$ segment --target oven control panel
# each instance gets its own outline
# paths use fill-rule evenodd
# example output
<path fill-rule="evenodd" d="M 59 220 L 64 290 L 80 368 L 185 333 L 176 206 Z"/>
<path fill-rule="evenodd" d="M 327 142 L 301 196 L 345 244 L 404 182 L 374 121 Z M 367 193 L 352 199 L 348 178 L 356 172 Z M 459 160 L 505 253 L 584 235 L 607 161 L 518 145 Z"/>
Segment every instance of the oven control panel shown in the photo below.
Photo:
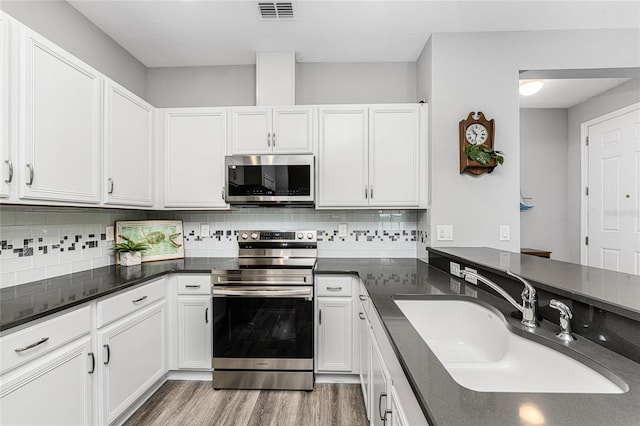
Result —
<path fill-rule="evenodd" d="M 293 242 L 298 241 L 313 242 L 317 242 L 317 231 L 308 230 L 300 231 L 256 231 L 245 230 L 241 231 L 238 231 L 238 242 L 249 241 L 263 241 L 286 242 Z"/>

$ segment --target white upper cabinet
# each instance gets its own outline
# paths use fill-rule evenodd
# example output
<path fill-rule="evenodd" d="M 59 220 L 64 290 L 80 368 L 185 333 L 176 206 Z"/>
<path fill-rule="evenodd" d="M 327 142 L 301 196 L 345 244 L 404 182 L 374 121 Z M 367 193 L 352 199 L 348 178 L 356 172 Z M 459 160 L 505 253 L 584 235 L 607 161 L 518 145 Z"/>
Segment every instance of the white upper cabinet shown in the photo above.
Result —
<path fill-rule="evenodd" d="M 4 13 L 0 12 L 0 197 L 8 197 L 10 194 L 10 190 L 14 175 L 14 161 L 10 154 L 9 131 L 10 89 L 9 80 L 9 22 L 7 17 Z"/>
<path fill-rule="evenodd" d="M 153 153 L 153 107 L 121 86 L 109 81 L 105 84 L 104 135 L 104 168 L 103 185 L 104 203 L 109 204 L 114 204 L 138 206 L 152 206 L 152 174 L 154 158 Z"/>
<path fill-rule="evenodd" d="M 313 153 L 313 109 L 308 107 L 293 107 L 264 108 L 245 107 L 231 108 L 231 134 L 230 153 L 242 155 L 275 154 L 308 154 Z"/>
<path fill-rule="evenodd" d="M 426 147 L 421 146 L 420 105 L 381 105 L 379 106 L 341 106 L 319 108 L 319 158 L 318 197 L 317 206 L 321 208 L 348 207 L 361 207 L 416 208 L 420 206 L 420 184 L 423 179 L 420 170 L 420 160 L 426 152 Z"/>
<path fill-rule="evenodd" d="M 100 202 L 99 179 L 100 175 L 101 117 L 101 77 L 98 72 L 44 38 L 23 27 L 21 31 L 20 56 L 20 91 L 21 95 L 20 116 L 20 198 L 32 199 L 90 203 Z"/>
<path fill-rule="evenodd" d="M 365 105 L 358 107 L 337 107 L 319 108 L 318 198 L 317 207 L 364 207 L 368 205 L 368 169 L 367 165 L 368 153 L 368 109 Z"/>
<path fill-rule="evenodd" d="M 227 120 L 226 109 L 218 108 L 182 108 L 163 110 L 164 128 L 164 206 L 171 208 L 227 208 L 224 198 L 224 162 L 227 128 Z"/>
<path fill-rule="evenodd" d="M 369 125 L 369 204 L 373 206 L 396 207 L 394 206 L 417 207 L 419 203 L 419 135 L 420 130 L 419 106 L 409 105 L 404 107 L 394 107 L 378 106 L 370 108 Z"/>

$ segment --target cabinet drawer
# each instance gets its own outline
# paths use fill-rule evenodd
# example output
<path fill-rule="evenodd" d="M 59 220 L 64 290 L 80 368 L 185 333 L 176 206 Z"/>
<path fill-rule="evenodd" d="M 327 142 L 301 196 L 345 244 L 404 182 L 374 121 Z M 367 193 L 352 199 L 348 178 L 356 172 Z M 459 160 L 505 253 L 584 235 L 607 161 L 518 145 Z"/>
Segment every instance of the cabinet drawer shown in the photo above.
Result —
<path fill-rule="evenodd" d="M 198 275 L 194 274 L 193 276 L 187 275 L 178 276 L 178 294 L 183 295 L 187 295 L 191 294 L 196 295 L 206 295 L 211 294 L 211 277 L 209 274 L 205 275 Z"/>
<path fill-rule="evenodd" d="M 99 328 L 113 321 L 126 316 L 152 303 L 165 297 L 165 281 L 162 279 L 110 298 L 97 303 L 97 327 Z"/>
<path fill-rule="evenodd" d="M 321 296 L 350 297 L 352 293 L 352 278 L 349 276 L 323 276 L 317 278 L 316 286 L 317 284 L 316 292 L 317 296 Z"/>
<path fill-rule="evenodd" d="M 91 324 L 91 307 L 87 306 L 68 313 L 8 335 L 0 339 L 0 372 L 4 372 L 33 359 L 38 356 L 57 348 L 81 336 L 90 332 Z"/>

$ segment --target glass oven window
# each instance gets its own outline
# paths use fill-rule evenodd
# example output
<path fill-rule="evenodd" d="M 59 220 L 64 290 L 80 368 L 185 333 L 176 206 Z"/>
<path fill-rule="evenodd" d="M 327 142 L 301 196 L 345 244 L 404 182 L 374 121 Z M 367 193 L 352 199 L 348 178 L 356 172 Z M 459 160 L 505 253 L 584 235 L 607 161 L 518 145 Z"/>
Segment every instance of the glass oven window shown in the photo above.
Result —
<path fill-rule="evenodd" d="M 259 298 L 247 297 L 229 298 L 215 297 L 214 302 L 214 357 L 231 358 L 313 358 L 313 302 L 298 298 Z"/>

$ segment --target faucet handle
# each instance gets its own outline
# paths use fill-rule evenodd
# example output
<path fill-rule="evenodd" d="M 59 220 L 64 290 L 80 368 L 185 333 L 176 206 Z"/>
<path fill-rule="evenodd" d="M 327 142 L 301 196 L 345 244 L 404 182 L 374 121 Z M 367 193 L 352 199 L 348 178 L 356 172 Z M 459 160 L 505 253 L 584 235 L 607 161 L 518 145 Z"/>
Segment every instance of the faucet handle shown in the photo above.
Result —
<path fill-rule="evenodd" d="M 525 279 L 514 273 L 507 268 L 505 271 L 508 275 L 520 281 L 524 286 L 524 288 L 521 295 L 523 299 L 527 299 L 531 301 L 536 301 L 536 291 L 534 287 Z"/>
<path fill-rule="evenodd" d="M 573 315 L 571 309 L 565 304 L 555 299 L 551 299 L 549 303 L 549 306 L 559 311 L 560 311 L 560 315 L 565 317 L 568 319 L 572 319 Z"/>

